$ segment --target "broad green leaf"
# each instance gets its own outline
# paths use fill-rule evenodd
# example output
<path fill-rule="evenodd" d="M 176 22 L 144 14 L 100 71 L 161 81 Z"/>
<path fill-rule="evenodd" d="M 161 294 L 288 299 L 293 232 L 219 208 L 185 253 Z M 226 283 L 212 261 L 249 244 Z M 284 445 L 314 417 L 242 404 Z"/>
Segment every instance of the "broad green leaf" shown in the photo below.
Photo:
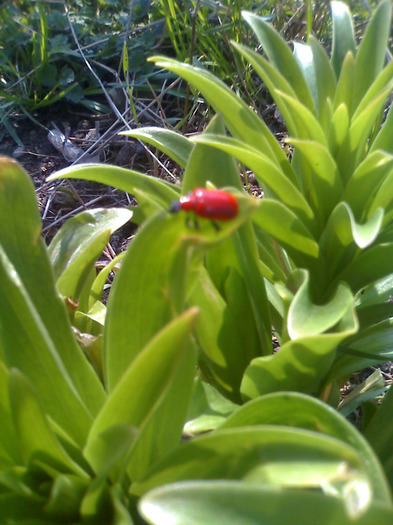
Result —
<path fill-rule="evenodd" d="M 92 415 L 97 413 L 104 399 L 104 393 L 101 383 L 83 354 L 73 335 L 65 306 L 55 287 L 54 277 L 44 242 L 40 237 L 41 223 L 33 184 L 26 172 L 15 162 L 2 156 L 0 160 L 0 244 L 3 248 L 2 261 L 8 268 L 1 273 L 13 291 L 0 305 L 0 347 L 6 355 L 6 366 L 19 368 L 37 388 L 39 395 L 43 395 L 49 401 L 58 397 L 66 400 L 70 395 L 79 407 L 83 404 Z M 30 324 L 33 331 L 40 331 L 39 341 L 45 339 L 41 351 L 38 342 L 27 343 L 34 338 L 26 327 Z M 65 382 L 61 377 L 59 385 L 50 372 L 53 366 L 61 376 L 68 376 Z M 71 413 L 63 414 L 59 418 L 71 418 Z M 16 340 L 20 341 L 19 349 L 15 348 Z M 15 331 L 17 339 L 13 339 L 12 331 Z M 13 308 L 9 302 L 16 301 Z M 88 415 L 82 426 L 90 419 Z M 53 411 L 58 412 L 53 404 Z"/>
<path fill-rule="evenodd" d="M 382 109 L 386 101 L 386 98 L 390 91 L 390 86 L 377 95 L 364 111 L 358 115 L 356 119 L 352 120 L 347 136 L 337 154 L 337 160 L 344 182 L 348 181 L 354 170 L 360 162 L 364 154 L 365 145 L 369 134 L 379 113 Z"/>
<path fill-rule="evenodd" d="M 331 61 L 337 78 L 339 78 L 344 60 L 348 52 L 355 54 L 355 40 L 351 14 L 349 8 L 344 2 L 338 1 L 332 1 L 330 5 L 332 13 L 333 29 L 332 54 Z"/>
<path fill-rule="evenodd" d="M 110 478 L 115 482 L 121 483 L 126 466 L 125 463 L 128 459 L 130 454 L 130 450 L 140 430 L 131 424 L 120 422 L 107 428 L 100 433 L 99 437 L 92 442 L 88 443 L 91 462 L 98 479 Z"/>
<path fill-rule="evenodd" d="M 151 176 L 146 175 L 135 171 L 116 166 L 112 166 L 101 164 L 84 164 L 66 168 L 56 172 L 49 177 L 46 181 L 51 181 L 63 178 L 78 179 L 88 180 L 111 186 L 134 195 L 136 190 L 140 190 L 151 199 L 164 208 L 168 208 L 171 202 L 179 197 L 179 191 L 176 186 Z"/>
<path fill-rule="evenodd" d="M 253 263 L 251 260 L 251 253 L 244 253 L 244 245 L 247 240 L 252 243 L 253 233 L 248 227 L 243 227 L 234 240 L 236 250 L 243 250 L 244 256 L 240 258 L 240 265 L 243 269 L 243 275 L 233 268 L 229 270 L 227 278 L 224 283 L 224 296 L 229 310 L 233 318 L 236 319 L 237 329 L 242 337 L 242 353 L 244 353 L 247 363 L 253 358 L 262 354 L 258 332 L 255 317 L 259 320 L 259 312 L 262 317 L 264 312 L 261 306 L 262 297 L 265 297 L 265 310 L 269 309 L 270 304 L 266 304 L 267 300 L 266 293 L 263 289 L 264 280 L 260 271 L 258 271 L 258 258 L 255 248 L 253 251 Z M 251 288 L 255 288 L 255 295 L 258 301 L 254 311 L 254 315 L 250 315 L 253 311 L 253 300 Z M 264 326 L 268 328 L 269 315 Z"/>
<path fill-rule="evenodd" d="M 368 248 L 360 253 L 337 277 L 337 281 L 341 280 L 346 281 L 351 287 L 354 294 L 362 288 L 371 283 L 387 275 L 391 272 L 391 259 L 393 256 L 393 243 L 382 243 Z"/>
<path fill-rule="evenodd" d="M 154 411 L 141 429 L 132 448 L 131 457 L 128 467 L 127 472 L 131 479 L 139 479 L 158 461 L 181 443 L 183 429 L 186 419 L 195 377 L 197 373 L 196 367 L 197 363 L 197 350 L 189 344 L 187 348 L 183 348 L 183 355 L 178 363 L 177 369 L 171 376 L 171 381 Z M 179 346 L 183 343 L 183 347 L 189 343 L 181 342 Z M 184 338 L 188 341 L 189 333 Z"/>
<path fill-rule="evenodd" d="M 310 283 L 308 273 L 303 270 L 298 270 L 302 275 L 302 282 L 290 306 L 287 319 L 288 328 L 288 334 L 292 340 L 300 339 L 321 334 L 336 326 L 350 308 L 353 307 L 353 296 L 348 286 L 345 283 L 339 284 L 331 298 L 325 304 L 316 304 L 312 301 L 311 296 Z"/>
<path fill-rule="evenodd" d="M 293 54 L 300 67 L 309 89 L 312 95 L 317 113 L 319 112 L 319 103 L 317 89 L 317 82 L 312 50 L 309 45 L 298 42 L 293 42 Z"/>
<path fill-rule="evenodd" d="M 103 459 L 100 453 L 102 434 L 115 425 L 129 425 L 140 429 L 164 400 L 173 379 L 183 361 L 183 357 L 188 350 L 191 332 L 198 312 L 194 307 L 167 325 L 153 338 L 149 342 L 131 363 L 109 396 L 101 411 L 95 420 L 91 429 L 84 453 L 94 469 L 100 469 Z M 132 390 L 132 398 L 129 397 Z"/>
<path fill-rule="evenodd" d="M 151 469 L 150 473 L 141 481 L 131 486 L 132 494 L 143 495 L 148 491 L 161 485 L 181 481 L 202 479 L 209 480 L 242 480 L 260 484 L 268 483 L 272 486 L 307 488 L 338 490 L 342 495 L 346 486 L 348 491 L 354 482 L 359 484 L 357 488 L 353 487 L 353 497 L 361 487 L 363 491 L 363 500 L 357 503 L 365 510 L 370 502 L 370 484 L 365 472 L 363 460 L 358 452 L 352 447 L 336 439 L 311 431 L 271 425 L 256 426 L 218 430 L 203 436 L 199 436 L 181 445 Z"/>
<path fill-rule="evenodd" d="M 354 56 L 352 52 L 348 52 L 344 60 L 338 80 L 334 100 L 333 109 L 336 110 L 339 106 L 343 104 L 347 107 L 349 116 L 352 116 L 353 110 L 353 92 L 355 69 L 355 63 Z"/>
<path fill-rule="evenodd" d="M 106 209 L 102 208 L 83 212 L 68 220 L 58 232 L 52 241 L 48 249 L 48 253 L 57 281 L 57 287 L 62 295 L 70 298 L 75 302 L 77 301 L 87 275 L 109 241 L 111 234 L 113 233 L 131 219 L 133 213 L 126 209 Z"/>
<path fill-rule="evenodd" d="M 154 127 L 143 127 L 125 131 L 119 134 L 142 140 L 155 147 L 170 157 L 182 167 L 186 167 L 190 155 L 192 150 L 193 146 L 186 137 L 169 129 Z"/>
<path fill-rule="evenodd" d="M 393 274 L 391 273 L 386 275 L 381 279 L 373 283 L 362 290 L 356 297 L 356 305 L 358 310 L 370 306 L 379 305 L 380 303 L 384 303 L 389 297 L 392 293 L 393 287 Z"/>
<path fill-rule="evenodd" d="M 373 501 L 367 509 L 359 508 L 356 504 L 350 502 L 350 498 L 340 498 L 335 495 L 322 494 L 317 491 L 303 491 L 273 487 L 267 484 L 259 484 L 234 481 L 192 481 L 167 485 L 151 491 L 142 498 L 139 504 L 140 514 L 152 525 L 160 525 L 167 522 L 173 525 L 202 525 L 206 524 L 223 525 L 273 525 L 316 525 L 330 525 L 334 524 L 347 525 L 369 525 L 374 522 L 383 525 L 390 525 L 393 520 L 393 506 L 388 503 L 382 504 Z"/>
<path fill-rule="evenodd" d="M 188 231 L 181 217 L 168 214 L 161 214 L 151 218 L 139 232 L 129 247 L 113 285 L 108 302 L 104 335 L 104 356 L 105 376 L 109 391 L 113 389 L 130 364 L 144 347 L 172 317 L 176 309 L 173 293 L 171 275 L 176 259 L 181 260 L 185 253 L 188 244 L 187 237 L 182 238 Z M 187 276 L 186 261 L 183 262 L 175 279 L 179 294 L 184 293 L 185 280 Z"/>
<path fill-rule="evenodd" d="M 367 107 L 379 93 L 385 90 L 388 86 L 392 86 L 393 68 L 393 64 L 391 61 L 378 75 L 368 89 L 361 100 L 357 107 L 354 108 L 355 110 L 353 117 L 355 118 L 363 111 L 367 108 Z"/>
<path fill-rule="evenodd" d="M 81 396 L 87 385 L 81 385 L 81 392 L 78 391 L 64 363 L 59 355 L 58 350 L 47 328 L 34 305 L 15 268 L 11 263 L 0 246 L 0 287 L 4 296 L 0 304 L 0 341 L 6 364 L 9 368 L 19 368 L 35 386 L 46 413 L 54 419 L 80 445 L 84 442 L 93 418 L 91 413 L 86 406 Z M 71 329 L 67 326 L 64 313 L 64 324 L 61 331 L 67 333 L 64 328 Z M 99 402 L 102 403 L 103 393 L 101 389 L 97 389 L 100 396 Z M 73 375 L 78 370 L 74 361 Z M 88 384 L 96 385 L 92 380 L 88 378 Z M 83 380 L 82 369 L 79 381 Z M 73 346 L 78 344 L 73 340 Z M 81 354 L 80 358 L 86 359 Z M 78 346 L 78 352 L 82 351 Z"/>
<path fill-rule="evenodd" d="M 319 120 L 323 128 L 327 130 L 329 110 L 327 100 L 329 99 L 333 102 L 336 89 L 336 80 L 334 71 L 326 53 L 323 47 L 313 35 L 310 35 L 309 40 L 309 44 L 311 48 L 313 57 L 313 64 L 315 72 L 316 86 L 316 92 L 317 100 L 316 105 L 318 109 Z"/>
<path fill-rule="evenodd" d="M 281 92 L 282 91 L 277 90 L 278 94 L 283 100 L 291 113 L 294 124 L 296 128 L 296 138 L 312 140 L 316 141 L 327 147 L 327 143 L 326 136 L 318 120 L 310 110 L 296 99 Z"/>
<path fill-rule="evenodd" d="M 311 394 L 318 393 L 321 387 L 321 383 L 334 360 L 338 344 L 357 330 L 357 323 L 352 304 L 349 300 L 349 295 L 343 290 L 343 297 L 348 297 L 347 310 L 342 315 L 334 330 L 327 333 L 301 337 L 283 344 L 278 352 L 272 356 L 263 357 L 254 359 L 246 370 L 243 379 L 241 389 L 242 394 L 245 399 L 251 399 L 267 393 L 281 391 L 296 391 Z M 292 310 L 292 330 L 299 328 L 294 322 L 301 319 L 294 310 L 296 303 Z"/>
<path fill-rule="evenodd" d="M 259 261 L 257 248 L 254 231 L 251 224 L 248 223 L 242 226 L 234 235 L 234 242 L 236 251 L 244 281 L 251 304 L 251 309 L 255 322 L 256 330 L 259 340 L 259 348 L 255 350 L 262 355 L 268 355 L 272 354 L 271 325 L 270 310 L 261 266 Z M 249 348 L 245 353 L 249 357 L 255 352 Z"/>
<path fill-rule="evenodd" d="M 294 211 L 305 224 L 311 227 L 315 215 L 300 191 L 270 159 L 270 158 L 257 150 L 238 140 L 228 137 L 207 134 L 203 134 L 191 139 L 198 144 L 206 144 L 211 145 L 234 156 L 241 162 L 248 166 L 255 174 L 259 183 L 268 195 L 283 202 L 289 208 Z"/>
<path fill-rule="evenodd" d="M 44 412 L 28 380 L 18 370 L 14 369 L 10 371 L 9 380 L 9 393 L 11 409 L 12 414 L 17 437 L 24 464 L 38 463 L 45 469 L 46 465 L 50 469 L 55 468 L 57 471 L 65 473 L 72 473 L 82 478 L 88 478 L 86 472 L 70 458 L 57 440 L 49 425 Z"/>
<path fill-rule="evenodd" d="M 183 196 L 198 187 L 205 187 L 208 181 L 218 188 L 229 186 L 242 190 L 242 186 L 237 165 L 233 157 L 224 151 L 220 151 L 203 143 L 197 143 L 194 147 L 191 153 L 183 176 L 182 191 Z M 224 136 L 226 132 L 223 119 L 220 115 L 216 115 L 211 121 L 202 135 L 213 133 Z"/>
<path fill-rule="evenodd" d="M 326 261 L 327 269 L 327 282 L 330 282 L 351 263 L 356 255 L 357 248 L 364 249 L 371 245 L 375 240 L 380 232 L 383 219 L 383 210 L 379 207 L 366 223 L 360 224 L 356 222 L 351 209 L 346 202 L 340 202 L 333 211 L 326 226 L 326 228 L 320 239 L 319 245 Z"/>
<path fill-rule="evenodd" d="M 249 48 L 240 44 L 232 43 L 233 47 L 249 62 L 252 64 L 254 70 L 259 76 L 266 86 L 277 105 L 285 121 L 287 127 L 293 135 L 295 133 L 296 129 L 292 119 L 291 113 L 287 108 L 284 102 L 277 92 L 279 90 L 296 99 L 296 94 L 291 85 L 286 79 L 278 70 L 278 69 L 257 53 Z M 291 181 L 296 185 L 297 181 L 294 176 Z"/>
<path fill-rule="evenodd" d="M 359 102 L 381 71 L 385 60 L 386 51 L 390 29 L 392 9 L 391 0 L 383 0 L 379 5 L 372 17 L 368 25 L 357 52 L 355 64 L 356 68 L 354 92 L 354 101 L 355 107 Z"/>
<path fill-rule="evenodd" d="M 255 223 L 263 230 L 274 238 L 287 250 L 289 257 L 293 259 L 297 266 L 307 268 L 315 268 L 316 271 L 321 265 L 319 249 L 318 245 L 313 237 L 302 221 L 291 211 L 285 206 L 279 202 L 268 199 L 264 199 L 260 202 L 258 210 L 254 214 L 252 218 Z"/>
<path fill-rule="evenodd" d="M 300 103 L 307 107 L 311 112 L 315 113 L 315 106 L 312 96 L 301 69 L 290 48 L 277 31 L 261 17 L 249 12 L 243 11 L 242 16 L 252 28 L 269 60 L 286 79 L 295 92 Z"/>
<path fill-rule="evenodd" d="M 393 195 L 393 170 L 387 166 L 386 171 L 383 171 L 385 177 L 383 181 L 377 189 L 376 193 L 371 196 L 371 201 L 369 205 L 369 209 L 367 211 L 367 216 L 375 212 L 376 209 L 381 208 L 385 210 L 385 223 L 390 222 L 391 216 L 392 203 Z M 376 170 L 377 177 L 379 172 Z M 371 153 L 370 156 L 374 154 L 375 153 Z"/>
<path fill-rule="evenodd" d="M 375 151 L 368 154 L 364 161 L 360 163 L 349 180 L 342 195 L 342 200 L 348 203 L 355 217 L 359 220 L 366 214 L 369 216 L 379 207 L 385 207 L 378 196 L 386 195 L 388 187 L 383 191 L 379 192 L 378 188 L 382 188 L 383 182 L 393 169 L 393 156 L 383 151 Z M 372 202 L 369 211 L 366 203 Z M 386 206 L 389 202 L 389 197 L 385 200 Z"/>
<path fill-rule="evenodd" d="M 198 306 L 200 312 L 195 329 L 195 336 L 201 350 L 203 362 L 213 377 L 219 390 L 236 403 L 241 401 L 239 389 L 243 373 L 248 364 L 247 354 L 243 350 L 243 340 L 241 332 L 237 328 L 238 320 L 233 316 L 224 299 L 213 285 L 206 270 L 201 268 L 197 282 L 189 298 L 190 304 Z M 255 355 L 260 355 L 259 348 L 254 349 Z"/>
<path fill-rule="evenodd" d="M 345 103 L 341 103 L 337 108 L 328 124 L 328 138 L 329 148 L 332 155 L 335 156 L 337 151 L 341 146 L 347 135 L 349 128 L 350 122 L 348 108 Z"/>
<path fill-rule="evenodd" d="M 325 434 L 343 441 L 357 450 L 365 460 L 369 478 L 373 485 L 373 497 L 381 502 L 390 503 L 391 497 L 382 468 L 369 444 L 355 427 L 328 405 L 310 396 L 295 392 L 277 392 L 259 397 L 248 402 L 234 411 L 218 428 L 230 428 L 264 424 L 286 426 L 300 428 Z"/>
<path fill-rule="evenodd" d="M 341 196 L 342 190 L 342 184 L 336 163 L 326 146 L 311 140 L 301 140 L 289 138 L 286 140 L 292 144 L 301 155 L 303 161 L 310 170 L 310 181 L 307 190 L 303 191 L 308 193 L 307 197 L 313 208 L 315 216 L 319 218 L 320 227 L 323 228 L 329 215 Z"/>
<path fill-rule="evenodd" d="M 203 69 L 190 66 L 165 57 L 154 57 L 149 60 L 156 62 L 155 64 L 177 74 L 199 89 L 208 103 L 212 105 L 216 112 L 222 114 L 226 126 L 233 136 L 242 140 L 259 150 L 271 155 L 272 161 L 279 165 L 283 171 L 291 179 L 292 168 L 284 152 L 278 142 L 265 123 L 236 95 L 231 91 L 219 80 L 215 76 Z"/>
<path fill-rule="evenodd" d="M 0 451 L 0 455 L 4 461 L 6 461 L 10 466 L 13 464 L 21 464 L 21 457 L 19 447 L 16 438 L 10 409 L 8 387 L 8 381 L 9 373 L 4 363 L 0 359 L 0 410 L 1 430 Z"/>
<path fill-rule="evenodd" d="M 194 381 L 194 387 L 192 392 L 187 420 L 184 426 L 184 431 L 192 434 L 209 431 L 215 429 L 219 424 L 224 422 L 229 414 L 231 414 L 238 406 L 230 401 L 219 393 L 218 390 L 200 379 L 200 377 L 196 377 Z"/>
<path fill-rule="evenodd" d="M 362 330 L 350 337 L 338 347 L 337 359 L 329 372 L 329 381 L 334 381 L 358 371 L 387 362 L 393 359 L 393 342 L 392 331 L 393 321 L 391 318 Z"/>

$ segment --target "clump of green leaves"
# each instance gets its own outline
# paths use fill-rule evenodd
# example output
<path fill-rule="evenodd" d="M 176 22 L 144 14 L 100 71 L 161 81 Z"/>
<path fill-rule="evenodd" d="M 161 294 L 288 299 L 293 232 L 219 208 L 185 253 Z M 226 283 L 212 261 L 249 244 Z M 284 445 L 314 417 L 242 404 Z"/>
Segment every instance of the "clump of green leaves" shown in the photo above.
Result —
<path fill-rule="evenodd" d="M 41 523 L 66 519 L 76 522 L 130 523 L 138 511 L 151 523 L 286 523 L 392 523 L 391 489 L 393 482 L 391 442 L 392 390 L 364 418 L 364 431 L 368 441 L 337 412 L 324 403 L 344 376 L 371 363 L 380 363 L 390 358 L 391 304 L 385 302 L 391 291 L 391 173 L 393 168 L 390 141 L 391 118 L 389 113 L 381 130 L 379 119 L 390 91 L 393 67 L 383 65 L 392 5 L 384 0 L 375 12 L 358 50 L 354 41 L 350 14 L 345 4 L 333 2 L 333 43 L 331 59 L 311 36 L 308 44 L 295 44 L 295 54 L 268 23 L 249 13 L 243 14 L 259 38 L 268 60 L 245 46 L 234 45 L 266 83 L 287 123 L 293 154 L 290 160 L 260 118 L 222 83 L 206 71 L 158 56 L 154 61 L 192 83 L 218 112 L 203 134 L 189 139 L 167 130 L 144 128 L 129 133 L 165 151 L 185 169 L 181 187 L 127 169 L 89 164 L 63 170 L 50 178 L 82 178 L 110 184 L 136 196 L 139 206 L 135 221 L 143 224 L 123 260 L 109 297 L 102 332 L 102 382 L 95 361 L 78 346 L 70 324 L 91 332 L 92 308 L 100 299 L 89 246 L 98 251 L 100 231 L 108 233 L 125 219 L 118 214 L 83 216 L 80 222 L 96 222 L 97 236 L 82 247 L 85 257 L 74 256 L 69 233 L 85 227 L 76 222 L 67 226 L 50 248 L 51 263 L 39 237 L 39 225 L 32 189 L 22 171 L 10 161 L 3 161 L 1 175 L 3 228 L 0 235 L 4 303 L 0 303 L 1 406 L 6 422 L 1 454 L 0 496 L 10 519 L 23 521 L 23 502 Z M 208 185 L 224 187 L 238 198 L 240 214 L 217 230 L 207 219 L 199 219 L 199 228 L 189 228 L 182 213 L 169 215 L 170 202 L 193 188 Z M 242 188 L 235 158 L 252 169 L 266 194 L 263 200 L 252 199 Z M 67 311 L 64 302 L 70 294 L 81 303 L 80 313 Z M 67 517 L 63 497 L 71 485 L 75 503 Z M 11 204 L 18 193 L 20 207 L 33 218 L 25 222 Z M 271 330 L 275 329 L 282 348 L 273 354 Z M 36 287 L 43 286 L 51 298 L 50 309 Z M 30 431 L 32 418 L 39 423 L 40 437 Z M 193 439 L 181 443 L 182 430 L 195 434 Z"/>

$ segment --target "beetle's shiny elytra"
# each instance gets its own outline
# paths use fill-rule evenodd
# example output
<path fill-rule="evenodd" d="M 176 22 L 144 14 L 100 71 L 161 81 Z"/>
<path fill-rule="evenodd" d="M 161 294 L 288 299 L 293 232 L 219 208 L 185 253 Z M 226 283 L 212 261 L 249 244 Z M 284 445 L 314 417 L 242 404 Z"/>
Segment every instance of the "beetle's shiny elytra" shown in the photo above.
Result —
<path fill-rule="evenodd" d="M 179 201 L 174 201 L 171 206 L 171 212 L 177 212 L 181 210 L 188 212 L 193 212 L 196 216 L 220 221 L 227 221 L 232 219 L 238 215 L 239 207 L 238 202 L 235 196 L 224 191 L 218 190 L 210 190 L 202 188 L 197 188 L 188 195 L 181 197 Z"/>

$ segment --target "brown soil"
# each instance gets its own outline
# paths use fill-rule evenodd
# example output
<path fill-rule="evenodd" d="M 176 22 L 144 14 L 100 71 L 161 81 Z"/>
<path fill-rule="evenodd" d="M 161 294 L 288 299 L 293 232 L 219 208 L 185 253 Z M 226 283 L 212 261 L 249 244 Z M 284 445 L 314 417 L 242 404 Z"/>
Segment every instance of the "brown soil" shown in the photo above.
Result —
<path fill-rule="evenodd" d="M 65 180 L 46 182 L 46 178 L 53 173 L 72 164 L 71 160 L 66 160 L 63 153 L 57 150 L 48 138 L 48 132 L 57 128 L 64 134 L 69 127 L 69 143 L 85 151 L 93 144 L 95 153 L 86 159 L 90 161 L 111 163 L 144 171 L 149 164 L 144 149 L 140 146 L 129 141 L 125 137 L 119 138 L 116 132 L 112 133 L 109 141 L 102 145 L 97 139 L 97 132 L 100 136 L 113 123 L 108 119 L 102 119 L 78 113 L 57 113 L 55 108 L 50 108 L 48 112 L 34 115 L 37 124 L 24 115 L 15 115 L 10 121 L 25 146 L 20 148 L 4 127 L 0 129 L 0 154 L 16 159 L 30 175 L 36 189 L 37 201 L 41 213 L 43 226 L 43 236 L 48 244 L 66 219 L 86 209 L 101 207 L 123 207 L 135 203 L 131 197 L 113 188 L 87 181 Z M 133 229 L 133 225 L 127 225 L 120 231 L 115 233 L 112 237 L 108 255 L 121 251 L 127 243 Z"/>

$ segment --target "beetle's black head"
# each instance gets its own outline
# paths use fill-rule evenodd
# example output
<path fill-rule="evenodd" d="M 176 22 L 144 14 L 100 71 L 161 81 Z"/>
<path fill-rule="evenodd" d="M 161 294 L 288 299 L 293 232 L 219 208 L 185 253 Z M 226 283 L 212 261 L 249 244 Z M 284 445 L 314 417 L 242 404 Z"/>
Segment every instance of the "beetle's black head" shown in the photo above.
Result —
<path fill-rule="evenodd" d="M 181 209 L 181 205 L 180 201 L 176 200 L 177 201 L 172 201 L 170 209 L 171 214 L 172 213 L 176 213 L 180 211 Z"/>

